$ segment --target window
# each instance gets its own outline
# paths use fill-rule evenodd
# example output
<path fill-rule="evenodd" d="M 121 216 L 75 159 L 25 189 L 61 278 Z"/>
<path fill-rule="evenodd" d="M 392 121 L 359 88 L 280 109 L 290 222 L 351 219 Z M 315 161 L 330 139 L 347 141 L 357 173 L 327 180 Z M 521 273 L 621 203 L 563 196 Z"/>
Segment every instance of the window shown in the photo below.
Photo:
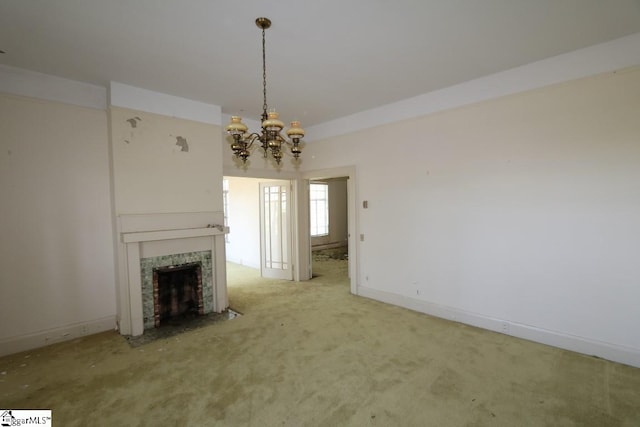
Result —
<path fill-rule="evenodd" d="M 324 236 L 328 235 L 329 229 L 328 190 L 328 184 L 324 183 L 310 183 L 310 232 L 311 236 Z"/>
<path fill-rule="evenodd" d="M 228 227 L 228 199 L 229 187 L 229 183 L 227 179 L 223 179 L 223 209 L 224 225 Z M 229 233 L 225 234 L 225 243 L 229 243 Z"/>

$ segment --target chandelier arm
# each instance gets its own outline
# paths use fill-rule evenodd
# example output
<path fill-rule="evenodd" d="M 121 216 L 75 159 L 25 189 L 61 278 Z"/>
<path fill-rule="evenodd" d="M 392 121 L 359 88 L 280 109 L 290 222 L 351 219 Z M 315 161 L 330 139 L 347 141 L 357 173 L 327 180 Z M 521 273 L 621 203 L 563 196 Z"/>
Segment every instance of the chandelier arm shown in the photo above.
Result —
<path fill-rule="evenodd" d="M 246 145 L 246 149 L 249 150 L 251 149 L 255 141 L 260 139 L 260 135 L 259 134 L 254 132 L 240 139 L 240 142 L 244 143 Z"/>
<path fill-rule="evenodd" d="M 278 133 L 277 138 L 278 139 L 282 142 L 288 144 L 288 145 L 292 145 L 294 143 L 286 137 Z"/>
<path fill-rule="evenodd" d="M 253 132 L 247 136 L 246 140 L 251 140 L 251 144 L 252 143 L 257 139 L 259 139 L 261 135 L 255 132 Z"/>

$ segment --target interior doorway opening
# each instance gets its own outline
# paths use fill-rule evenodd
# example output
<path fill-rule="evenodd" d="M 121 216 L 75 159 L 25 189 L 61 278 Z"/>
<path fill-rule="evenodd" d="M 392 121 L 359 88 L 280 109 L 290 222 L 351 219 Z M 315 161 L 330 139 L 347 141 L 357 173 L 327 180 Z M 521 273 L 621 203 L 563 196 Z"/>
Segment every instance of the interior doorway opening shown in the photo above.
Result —
<path fill-rule="evenodd" d="M 309 180 L 309 212 L 312 277 L 316 277 L 324 271 L 331 271 L 335 274 L 343 274 L 347 280 L 349 276 L 348 264 L 349 256 L 348 197 L 348 176 Z"/>
<path fill-rule="evenodd" d="M 275 267 L 277 263 L 288 263 L 291 236 L 289 231 L 291 219 L 289 214 L 291 210 L 289 193 L 290 181 L 284 180 L 224 176 L 223 181 L 223 194 L 225 223 L 230 229 L 226 242 L 226 252 L 227 260 L 241 265 L 260 269 L 262 264 L 266 263 L 269 268 Z"/>
<path fill-rule="evenodd" d="M 236 264 L 258 270 L 261 277 L 292 280 L 292 267 L 291 206 L 290 181 L 260 178 L 223 176 L 223 195 L 225 223 L 230 230 L 225 243 L 228 273 L 227 278 L 228 286 L 233 286 L 236 281 L 232 273 L 235 269 L 229 263 Z"/>
<path fill-rule="evenodd" d="M 346 192 L 346 207 L 343 202 L 341 218 L 342 226 L 341 237 L 337 238 L 331 235 L 331 225 L 328 232 L 316 234 L 326 234 L 324 242 L 315 242 L 317 250 L 338 249 L 334 252 L 322 254 L 325 259 L 341 259 L 344 263 L 344 276 L 352 294 L 358 295 L 359 264 L 358 260 L 359 248 L 355 239 L 358 232 L 356 202 L 356 169 L 354 165 L 332 169 L 316 170 L 302 173 L 296 176 L 287 176 L 290 185 L 291 195 L 290 217 L 292 226 L 291 247 L 293 270 L 293 278 L 287 280 L 302 281 L 311 279 L 313 272 L 313 262 L 310 226 L 310 183 L 323 182 L 328 183 L 341 181 L 343 199 Z M 231 232 L 227 235 L 226 254 L 228 262 L 255 269 L 260 269 L 260 223 L 258 214 L 261 204 L 259 197 L 261 191 L 258 183 L 266 181 L 282 181 L 273 178 L 243 177 L 225 175 L 225 216 Z M 232 287 L 235 281 L 228 264 L 227 284 Z M 344 216 L 348 219 L 344 228 Z M 329 199 L 329 211 L 332 203 Z"/>
<path fill-rule="evenodd" d="M 359 265 L 359 257 L 360 249 L 355 238 L 358 232 L 357 209 L 356 203 L 357 197 L 356 191 L 357 187 L 356 182 L 356 167 L 352 165 L 329 169 L 314 170 L 303 173 L 302 178 L 307 184 L 304 188 L 310 188 L 308 183 L 315 182 L 329 181 L 333 179 L 340 179 L 346 182 L 346 195 L 347 199 L 346 206 L 347 228 L 347 247 L 345 272 L 346 278 L 349 285 L 351 294 L 358 295 Z M 306 243 L 308 249 L 309 269 L 309 277 L 313 275 L 312 245 L 310 241 Z M 306 224 L 307 231 L 310 229 L 310 225 Z M 309 200 L 307 193 L 306 200 Z"/>

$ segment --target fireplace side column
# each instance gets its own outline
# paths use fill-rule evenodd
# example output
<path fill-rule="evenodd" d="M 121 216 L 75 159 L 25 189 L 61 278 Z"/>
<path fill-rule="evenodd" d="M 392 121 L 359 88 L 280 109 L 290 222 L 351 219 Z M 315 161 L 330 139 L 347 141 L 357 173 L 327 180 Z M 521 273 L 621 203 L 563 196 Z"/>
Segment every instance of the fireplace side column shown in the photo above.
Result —
<path fill-rule="evenodd" d="M 214 311 L 219 313 L 222 312 L 228 308 L 227 282 L 226 269 L 226 254 L 225 241 L 224 237 L 229 231 L 228 227 L 224 227 L 224 234 L 219 234 L 212 236 L 212 251 L 214 274 L 213 273 L 214 287 Z"/>
<path fill-rule="evenodd" d="M 126 244 L 127 252 L 129 294 L 131 333 L 132 337 L 142 335 L 144 329 L 142 295 L 141 273 L 140 262 L 140 242 L 131 242 Z"/>

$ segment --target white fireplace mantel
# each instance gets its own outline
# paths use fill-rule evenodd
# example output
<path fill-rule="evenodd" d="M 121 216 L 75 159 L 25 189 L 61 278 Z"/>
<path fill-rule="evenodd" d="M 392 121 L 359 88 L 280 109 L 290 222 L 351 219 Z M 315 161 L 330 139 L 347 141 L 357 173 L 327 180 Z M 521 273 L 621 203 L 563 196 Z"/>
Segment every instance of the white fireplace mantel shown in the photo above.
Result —
<path fill-rule="evenodd" d="M 195 237 L 214 236 L 228 233 L 228 227 L 217 228 L 215 227 L 207 227 L 203 228 L 194 228 L 171 230 L 152 231 L 144 232 L 121 233 L 123 243 L 129 243 L 151 241 L 166 240 Z"/>

